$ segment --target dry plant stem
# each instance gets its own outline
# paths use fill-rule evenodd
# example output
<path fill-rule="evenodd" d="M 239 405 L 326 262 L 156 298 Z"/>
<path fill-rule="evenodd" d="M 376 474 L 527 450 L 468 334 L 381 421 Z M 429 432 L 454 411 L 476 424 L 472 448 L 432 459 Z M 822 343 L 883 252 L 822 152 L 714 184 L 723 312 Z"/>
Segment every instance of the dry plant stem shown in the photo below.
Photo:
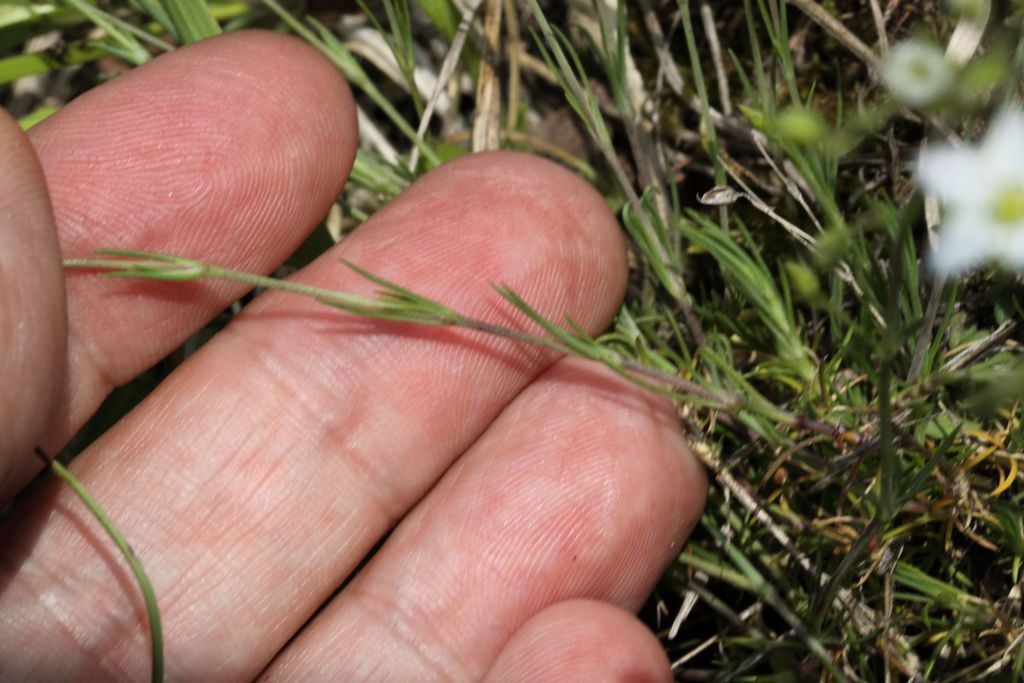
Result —
<path fill-rule="evenodd" d="M 383 159 L 392 164 L 398 164 L 401 157 L 387 136 L 361 106 L 356 106 L 360 136 L 364 144 L 379 154 Z M 418 148 L 414 146 L 412 155 L 418 157 Z"/>
<path fill-rule="evenodd" d="M 959 370 L 973 363 L 993 349 L 1008 340 L 1017 329 L 1019 323 L 1012 319 L 1004 322 L 995 330 L 984 338 L 970 345 L 943 365 L 943 370 L 950 372 Z"/>
<path fill-rule="evenodd" d="M 709 2 L 702 2 L 700 6 L 700 13 L 715 71 L 719 92 L 720 105 L 725 116 L 731 116 L 733 112 L 730 89 L 722 53 L 721 45 L 712 8 Z"/>
<path fill-rule="evenodd" d="M 545 61 L 524 49 L 519 56 L 520 64 L 522 69 L 549 85 L 554 86 L 558 86 L 559 82 L 557 77 L 548 67 Z"/>
<path fill-rule="evenodd" d="M 682 96 L 684 85 L 679 69 L 674 60 L 656 14 L 652 9 L 649 0 L 640 0 L 644 22 L 659 60 L 659 71 L 664 77 L 673 93 L 677 96 Z"/>
<path fill-rule="evenodd" d="M 596 170 L 584 160 L 559 146 L 530 134 L 515 130 L 507 129 L 501 132 L 504 141 L 526 146 L 531 150 L 550 157 L 567 166 L 590 182 L 594 182 L 598 176 Z M 471 135 L 471 131 L 461 131 L 448 137 L 446 141 L 454 145 L 462 145 L 468 142 Z"/>
<path fill-rule="evenodd" d="M 509 0 L 503 3 L 504 13 L 504 20 L 506 27 L 506 51 L 509 63 L 506 121 L 506 131 L 513 131 L 517 129 L 521 95 L 521 75 L 520 56 L 523 50 L 519 20 L 515 0 Z"/>
<path fill-rule="evenodd" d="M 885 17 L 878 0 L 869 0 L 870 7 L 878 38 L 880 51 L 882 55 L 886 55 L 889 50 L 889 43 L 885 21 Z"/>
<path fill-rule="evenodd" d="M 772 655 L 773 649 L 766 647 L 751 655 L 737 665 L 733 670 L 729 672 L 729 678 L 724 680 L 731 682 L 742 676 L 759 665 L 766 659 Z M 785 641 L 797 635 L 793 629 L 790 630 L 777 636 L 776 640 L 781 641 Z M 719 676 L 708 678 L 717 682 L 722 681 Z M 681 680 L 684 680 L 685 672 L 679 672 Z M 859 679 L 850 677 L 856 683 L 863 683 Z M 756 604 L 760 606 L 761 602 Z"/>
<path fill-rule="evenodd" d="M 496 150 L 500 147 L 501 120 L 500 89 L 494 65 L 494 61 L 498 54 L 501 26 L 502 0 L 484 0 L 484 37 L 486 49 L 479 64 L 476 98 L 476 108 L 473 119 L 472 152 Z"/>
<path fill-rule="evenodd" d="M 671 663 L 671 668 L 674 671 L 682 667 L 688 662 L 709 648 L 715 645 L 719 640 L 719 636 L 715 635 L 707 639 L 684 655 Z"/>
<path fill-rule="evenodd" d="M 669 640 L 674 640 L 677 636 L 682 626 L 696 605 L 700 597 L 691 587 L 687 587 L 683 593 L 683 600 L 675 618 L 671 624 L 667 635 Z M 699 580 L 707 580 L 707 575 L 702 572 L 697 572 L 695 577 Z"/>
<path fill-rule="evenodd" d="M 767 140 L 760 131 L 752 131 L 752 138 L 762 157 L 766 161 L 785 188 L 787 192 L 801 207 L 810 218 L 819 232 L 824 233 L 825 229 L 807 202 L 798 184 L 795 182 L 780 169 L 768 151 L 766 145 Z M 845 260 L 841 260 L 836 267 L 836 272 L 845 283 L 850 286 L 853 292 L 860 298 L 864 295 L 863 290 L 857 282 L 849 265 Z M 873 317 L 881 327 L 885 326 L 884 317 L 875 305 L 870 305 L 870 311 Z M 727 167 L 731 177 L 747 189 L 748 194 L 754 195 L 734 173 Z M 775 220 L 783 221 L 773 212 L 764 212 Z"/>
<path fill-rule="evenodd" d="M 745 182 L 733 166 L 728 157 L 723 155 L 723 166 L 728 174 L 744 191 L 735 194 L 745 199 L 757 210 L 776 222 L 796 240 L 813 253 L 817 251 L 817 242 L 811 235 L 780 215 L 754 192 Z M 839 261 L 834 270 L 844 282 L 849 285 L 858 297 L 863 297 L 863 291 L 857 282 L 847 261 Z M 774 162 L 762 148 L 771 166 L 788 187 L 791 187 L 791 193 L 802 205 L 806 207 L 802 194 L 790 181 L 782 176 Z M 884 326 L 884 318 L 874 305 L 870 305 L 870 310 L 873 316 L 880 325 Z M 819 230 L 825 232 L 819 222 L 810 214 Z"/>
<path fill-rule="evenodd" d="M 787 0 L 787 2 L 800 10 L 849 50 L 873 71 L 877 70 L 879 60 L 876 54 L 841 22 L 814 0 Z"/>
<path fill-rule="evenodd" d="M 427 102 L 416 132 L 417 138 L 422 139 L 427 131 L 438 101 L 440 97 L 455 71 L 474 17 L 483 0 L 472 0 L 461 15 L 460 22 L 441 68 L 433 90 Z M 411 152 L 408 168 L 411 172 L 418 165 L 419 155 L 419 146 L 414 146 Z"/>
<path fill-rule="evenodd" d="M 807 202 L 798 184 L 785 174 L 778 166 L 767 148 L 767 139 L 761 131 L 751 130 L 751 137 L 761 156 L 768 164 L 776 176 L 783 184 L 788 194 L 798 203 L 814 224 L 819 232 L 824 233 L 825 229 Z"/>
<path fill-rule="evenodd" d="M 748 632 L 749 637 L 763 639 L 764 635 L 759 629 L 748 625 L 748 621 L 754 616 L 761 613 L 763 606 L 761 602 L 756 602 L 745 609 L 736 616 L 735 620 L 743 631 Z M 672 662 L 671 667 L 675 671 L 706 649 L 719 641 L 720 636 L 716 635 L 706 640 L 685 655 Z M 695 586 L 692 591 L 701 590 Z M 674 623 L 672 628 L 677 628 Z M 670 638 L 674 637 L 670 632 Z"/>
<path fill-rule="evenodd" d="M 763 134 L 738 120 L 735 116 L 727 117 L 709 103 L 707 111 L 703 111 L 703 105 L 698 95 L 695 93 L 685 100 L 686 106 L 694 113 L 700 116 L 706 116 L 718 132 L 731 135 L 746 140 L 754 140 L 759 136 L 764 137 Z M 699 142 L 700 135 L 687 131 L 681 131 L 680 136 L 688 136 L 694 142 Z"/>
<path fill-rule="evenodd" d="M 978 0 L 975 15 L 965 14 L 958 23 L 947 45 L 946 58 L 955 65 L 963 66 L 974 56 L 980 47 L 991 13 L 991 0 Z"/>
<path fill-rule="evenodd" d="M 1021 630 L 1006 647 L 1001 655 L 993 657 L 993 663 L 983 673 L 986 675 L 992 675 L 1009 666 L 1024 641 L 1024 630 Z"/>
<path fill-rule="evenodd" d="M 742 192 L 731 191 L 731 200 L 742 198 L 746 199 L 753 207 L 777 223 L 804 247 L 812 251 L 816 249 L 816 240 L 809 234 L 777 213 L 749 187 L 732 166 L 728 159 L 723 159 L 723 166 L 728 174 L 741 188 Z M 706 199 L 713 190 L 701 198 L 701 203 L 712 205 L 720 203 L 717 199 L 713 202 Z M 721 203 L 734 203 L 731 201 L 722 201 Z"/>

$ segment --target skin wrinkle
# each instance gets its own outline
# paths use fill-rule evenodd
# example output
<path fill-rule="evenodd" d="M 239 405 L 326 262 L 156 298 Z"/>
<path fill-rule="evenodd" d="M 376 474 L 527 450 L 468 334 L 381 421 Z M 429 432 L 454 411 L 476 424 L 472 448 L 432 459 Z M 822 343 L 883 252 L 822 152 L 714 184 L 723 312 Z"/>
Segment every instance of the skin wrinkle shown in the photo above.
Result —
<path fill-rule="evenodd" d="M 348 386 L 345 405 L 311 402 L 298 396 L 280 374 L 271 371 L 272 364 L 255 363 L 254 367 L 261 368 L 274 387 L 299 400 L 283 402 L 289 416 L 295 407 L 310 420 L 292 419 L 297 424 L 302 424 L 305 432 L 310 435 L 309 446 L 303 453 L 296 453 L 295 444 L 289 444 L 286 451 L 277 460 L 283 464 L 268 471 L 267 482 L 280 475 L 280 470 L 292 464 L 292 456 L 306 458 L 319 454 L 318 460 L 338 462 L 345 466 L 341 479 L 352 484 L 352 489 L 364 494 L 357 508 L 370 513 L 364 516 L 373 519 L 384 519 L 389 527 L 399 516 L 401 511 L 391 504 L 398 492 L 382 485 L 381 478 L 376 470 L 378 454 L 371 453 L 357 444 L 368 440 L 360 435 L 358 425 L 375 425 L 394 422 L 379 418 L 380 405 L 372 418 L 368 408 L 373 403 L 364 399 L 373 393 L 368 384 L 361 381 L 357 391 Z M 336 514 L 324 514 L 322 529 L 337 525 L 348 530 L 349 523 L 340 524 Z M 358 523 L 356 528 L 345 533 L 361 539 L 372 529 Z M 343 515 L 345 522 L 359 523 L 359 519 L 349 515 Z M 332 415 L 344 415 L 345 422 L 338 422 Z M 309 423 L 320 424 L 320 428 L 308 427 Z M 273 358 L 274 354 L 268 353 L 264 358 Z M 350 506 L 353 501 L 349 499 L 345 502 Z M 324 391 L 324 399 L 331 395 Z M 265 393 L 277 395 L 274 390 Z M 297 489 L 296 496 L 303 492 Z"/>
<path fill-rule="evenodd" d="M 80 585 L 81 576 L 75 578 L 76 584 L 68 580 L 75 574 L 73 565 L 51 571 L 39 566 L 37 573 L 38 586 L 30 595 L 49 595 L 50 599 L 32 601 L 33 609 L 45 609 L 53 619 L 47 622 L 46 638 L 35 641 L 47 643 L 47 653 L 53 652 L 52 628 L 64 632 L 68 637 L 67 647 L 59 649 L 65 654 L 75 651 L 81 652 L 81 661 L 90 669 L 104 672 L 103 678 L 109 678 L 117 668 L 96 653 L 105 651 L 114 644 L 132 640 L 132 647 L 146 649 L 145 639 L 133 628 L 140 615 L 137 608 L 129 617 L 119 618 L 108 601 L 97 605 L 87 620 L 73 609 L 60 609 L 74 602 L 72 598 L 81 590 L 89 591 L 89 587 Z M 117 586 L 122 593 L 137 599 L 137 590 L 131 579 L 122 572 L 94 578 L 93 587 Z M 96 543 L 99 534 L 80 525 L 78 529 L 84 543 Z M 62 507 L 57 513 L 74 520 L 74 512 Z M 109 559 L 114 560 L 110 550 L 104 547 L 103 552 Z M 141 603 L 135 607 L 141 609 Z"/>
<path fill-rule="evenodd" d="M 212 497 L 197 496 L 197 504 L 189 508 L 197 514 L 198 525 L 206 531 L 201 546 L 205 551 L 201 557 L 211 565 L 215 565 L 218 554 L 226 552 L 233 544 L 260 547 L 258 532 L 269 516 L 267 510 L 280 506 L 281 499 L 266 500 L 262 485 L 279 477 L 283 468 L 278 460 L 268 467 L 256 471 L 255 475 L 233 476 L 232 471 L 244 472 L 250 468 L 234 466 L 232 460 L 223 462 L 222 472 L 216 478 L 234 480 L 235 486 L 216 488 L 207 486 L 208 481 L 200 483 L 200 488 L 204 491 L 214 488 Z M 265 455 L 261 450 L 245 451 L 244 444 L 235 451 L 235 458 L 240 461 L 249 461 L 251 455 Z M 245 511 L 235 517 L 236 523 L 224 525 L 225 511 L 230 509 Z M 180 540 L 183 545 L 189 544 L 189 536 L 183 534 Z"/>
<path fill-rule="evenodd" d="M 216 167 L 226 161 L 226 155 L 212 151 L 188 163 L 159 150 L 142 150 L 140 157 L 82 160 L 61 158 L 62 174 L 79 174 L 87 179 L 101 169 L 106 173 L 119 174 L 130 173 L 145 178 L 160 178 L 143 193 L 122 195 L 114 213 L 109 201 L 103 201 L 101 191 L 94 201 L 76 202 L 75 206 L 63 209 L 59 217 L 62 225 L 78 224 L 81 236 L 94 232 L 97 225 L 106 225 L 119 227 L 116 237 L 110 234 L 110 244 L 130 246 L 145 242 L 154 243 L 154 236 L 146 226 L 172 225 L 176 228 L 154 244 L 153 249 L 174 247 L 178 234 L 188 231 L 188 227 L 208 222 L 208 209 L 195 209 L 215 194 L 214 187 L 225 187 L 225 172 Z M 253 200 L 241 192 L 235 192 L 238 204 Z M 78 245 L 68 244 L 76 253 L 81 249 Z M 160 131 L 157 135 L 167 135 L 168 131 Z M 240 183 L 239 189 L 247 187 Z"/>
<path fill-rule="evenodd" d="M 355 637 L 385 645 L 392 654 L 388 657 L 379 657 L 380 661 L 390 659 L 402 662 L 404 670 L 410 657 L 415 663 L 410 668 L 420 674 L 419 680 L 453 681 L 463 679 L 466 673 L 459 665 L 457 658 L 452 658 L 439 648 L 425 648 L 422 641 L 422 632 L 433 629 L 425 615 L 415 613 L 415 603 L 389 599 L 384 591 L 362 591 L 359 586 L 350 597 L 358 601 L 360 609 L 369 619 L 371 629 L 384 631 L 379 640 L 367 638 L 372 632 L 365 632 Z M 348 662 L 342 665 L 339 661 L 341 671 L 345 669 Z M 388 680 L 400 680 L 389 674 Z M 431 677 L 422 677 L 429 672 Z"/>
<path fill-rule="evenodd" d="M 173 601 L 168 601 L 168 605 L 180 610 L 182 614 L 194 616 L 199 628 L 189 625 L 189 631 L 200 631 L 195 634 L 182 634 L 182 637 L 197 636 L 203 640 L 209 639 L 222 644 L 226 641 L 223 635 L 226 630 L 234 635 L 233 629 L 225 629 L 224 625 L 205 618 L 213 604 L 192 601 L 188 602 L 190 584 L 209 578 L 210 568 L 203 565 L 204 556 L 197 555 L 188 572 L 181 576 L 178 583 L 182 588 L 176 592 Z M 217 566 L 217 570 L 222 570 L 223 584 L 226 589 L 218 597 L 230 603 L 239 600 L 248 595 L 248 591 L 239 585 L 230 569 Z M 267 620 L 266 613 L 270 598 L 257 594 L 261 599 L 253 604 L 260 608 L 253 611 L 251 618 L 265 624 Z M 237 637 L 231 641 L 235 646 L 232 650 L 247 657 L 250 653 L 251 644 Z M 226 648 L 221 647 L 221 653 L 215 662 L 219 666 L 225 659 L 223 652 Z M 235 545 L 245 545 L 244 541 L 240 538 Z M 231 547 L 221 549 L 222 553 L 230 552 Z M 243 660 L 239 660 L 238 668 L 241 672 Z M 191 624 L 188 620 L 179 620 L 179 623 Z M 280 627 L 270 632 L 280 633 Z"/>
<path fill-rule="evenodd" d="M 275 457 L 272 465 L 256 470 L 255 475 L 236 476 L 227 464 L 210 480 L 198 482 L 196 502 L 183 509 L 196 516 L 196 525 L 204 530 L 201 545 L 197 546 L 194 536 L 185 528 L 175 535 L 175 526 L 169 526 L 162 544 L 168 553 L 187 555 L 199 548 L 205 549 L 199 558 L 214 566 L 218 566 L 217 557 L 227 551 L 233 539 L 239 539 L 237 543 L 255 551 L 273 541 L 261 533 L 266 522 L 288 498 L 283 494 L 268 500 L 267 493 L 278 493 L 273 487 L 264 487 L 265 483 L 274 481 L 288 465 L 286 457 Z M 273 452 L 261 449 L 247 450 L 244 444 L 237 448 L 238 457 L 244 461 L 254 456 L 265 462 L 267 458 L 274 457 Z M 234 470 L 241 472 L 253 469 L 243 465 Z"/>
<path fill-rule="evenodd" d="M 51 626 L 49 646 L 58 647 L 65 657 L 71 657 L 73 652 L 77 652 L 81 655 L 79 659 L 84 662 L 91 659 L 85 636 L 85 628 L 78 620 L 67 618 L 59 608 L 64 604 L 62 597 L 54 597 L 53 591 L 41 586 L 39 592 L 34 594 L 40 597 L 37 601 L 41 607 L 49 613 L 51 618 L 49 622 Z M 19 647 L 19 651 L 28 652 L 35 649 L 35 638 L 29 638 L 24 649 Z M 27 620 L 25 629 L 16 629 L 16 632 L 31 633 L 32 620 Z M 64 642 L 58 646 L 56 642 L 62 633 Z M 48 588 L 54 583 L 45 583 Z"/>
<path fill-rule="evenodd" d="M 169 442 L 162 437 L 163 426 L 171 424 L 181 413 L 184 406 L 164 406 L 157 402 L 153 402 L 158 408 L 147 423 L 129 419 L 123 420 L 98 439 L 89 449 L 107 450 L 106 458 L 80 458 L 76 461 L 78 478 L 95 480 L 94 495 L 106 497 L 116 490 L 115 482 L 119 476 L 127 476 L 144 491 L 156 491 L 162 486 L 176 486 L 176 495 L 156 508 L 148 510 L 127 510 L 121 515 L 131 514 L 133 524 L 147 524 L 146 530 L 174 523 L 175 517 L 193 502 L 188 494 L 195 487 L 189 485 L 201 476 L 203 460 L 188 457 L 190 452 L 180 444 Z M 160 453 L 181 466 L 168 471 L 146 467 L 142 459 L 152 453 Z M 150 396 L 161 397 L 167 390 L 158 386 Z M 194 421 L 177 426 L 199 427 Z"/>
<path fill-rule="evenodd" d="M 384 518 L 389 526 L 404 512 L 388 501 L 402 500 L 408 496 L 389 485 L 390 479 L 379 472 L 379 453 L 372 453 L 357 444 L 368 441 L 365 430 L 381 424 L 392 424 L 401 417 L 395 410 L 388 410 L 389 418 L 381 416 L 386 407 L 371 400 L 385 381 L 373 365 L 364 361 L 379 356 L 380 346 L 368 338 L 358 337 L 361 360 L 333 364 L 312 376 L 322 380 L 331 377 L 330 383 L 321 387 L 315 399 L 309 382 L 302 383 L 303 391 L 298 392 L 288 378 L 288 371 L 275 361 L 280 355 L 266 335 L 259 334 L 257 328 L 235 327 L 234 332 L 242 343 L 249 345 L 254 357 L 247 361 L 247 365 L 258 370 L 266 379 L 269 389 L 256 395 L 288 396 L 288 400 L 275 399 L 275 406 L 282 402 L 290 412 L 297 407 L 308 420 L 295 420 L 311 438 L 303 457 L 320 454 L 319 461 L 328 458 L 345 466 L 342 480 L 354 482 L 352 488 L 363 494 L 359 507 L 369 505 L 371 511 Z M 340 397 L 335 392 L 335 387 L 345 387 Z M 330 358 L 329 354 L 319 354 L 315 352 L 311 356 Z"/>

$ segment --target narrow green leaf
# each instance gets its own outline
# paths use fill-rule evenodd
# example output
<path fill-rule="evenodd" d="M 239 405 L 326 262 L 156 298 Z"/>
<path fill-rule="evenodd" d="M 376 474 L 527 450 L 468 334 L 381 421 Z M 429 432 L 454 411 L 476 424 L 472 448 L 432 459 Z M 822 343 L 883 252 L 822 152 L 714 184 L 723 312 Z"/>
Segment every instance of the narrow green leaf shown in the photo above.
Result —
<path fill-rule="evenodd" d="M 174 27 L 172 22 L 166 11 L 159 0 L 129 0 L 129 4 L 133 7 L 137 8 L 155 21 L 166 31 L 170 33 L 174 33 Z"/>
<path fill-rule="evenodd" d="M 97 60 L 105 54 L 103 50 L 84 46 L 78 41 L 70 43 L 59 59 L 46 52 L 38 52 L 11 56 L 0 60 L 0 85 L 8 83 L 23 77 L 53 71 L 69 65 L 76 65 L 83 64 Z"/>
<path fill-rule="evenodd" d="M 181 42 L 185 44 L 192 43 L 221 33 L 220 27 L 209 8 L 204 0 L 163 0 L 163 5 L 172 24 L 174 31 Z"/>
<path fill-rule="evenodd" d="M 22 117 L 18 120 L 18 124 L 23 131 L 27 131 L 53 114 L 60 110 L 58 107 L 50 106 L 42 106 L 27 115 Z"/>
<path fill-rule="evenodd" d="M 0 84 L 4 84 L 26 76 L 44 73 L 59 68 L 62 63 L 45 53 L 32 53 L 12 56 L 0 60 Z"/>
<path fill-rule="evenodd" d="M 151 59 L 150 54 L 134 35 L 120 26 L 121 22 L 112 15 L 97 8 L 82 0 L 62 0 L 68 5 L 76 10 L 86 17 L 107 34 L 107 40 L 99 43 L 100 47 L 113 54 L 136 66 L 143 64 Z"/>
<path fill-rule="evenodd" d="M 444 37 L 450 41 L 455 35 L 460 19 L 459 13 L 451 0 L 414 0 L 428 18 L 441 32 Z"/>
<path fill-rule="evenodd" d="M 162 626 L 156 596 L 148 576 L 139 560 L 121 532 L 107 514 L 76 477 L 57 460 L 49 461 L 40 451 L 36 452 L 49 462 L 50 469 L 56 476 L 67 484 L 100 524 L 114 543 L 129 566 L 138 584 L 144 600 L 150 627 L 151 653 L 151 683 L 162 683 L 164 672 Z"/>

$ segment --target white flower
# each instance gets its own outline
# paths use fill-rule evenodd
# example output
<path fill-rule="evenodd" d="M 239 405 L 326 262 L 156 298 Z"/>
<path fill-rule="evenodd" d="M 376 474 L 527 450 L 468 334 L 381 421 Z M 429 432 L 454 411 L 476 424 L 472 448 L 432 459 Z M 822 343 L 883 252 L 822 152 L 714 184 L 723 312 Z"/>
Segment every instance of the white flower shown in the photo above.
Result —
<path fill-rule="evenodd" d="M 954 67 L 947 59 L 943 51 L 936 45 L 919 40 L 908 40 L 899 43 L 892 48 L 881 65 L 881 74 L 889 90 L 898 98 L 908 105 L 915 107 L 922 107 L 930 105 L 951 92 L 955 84 L 956 78 Z"/>
<path fill-rule="evenodd" d="M 932 256 L 932 266 L 941 276 L 957 274 L 988 261 L 994 261 L 1013 270 L 1024 271 L 1024 111 L 1007 109 L 995 118 L 981 143 L 977 146 L 939 147 L 923 151 L 918 161 L 918 172 L 921 185 L 926 191 L 934 194 L 946 206 L 939 236 L 939 244 Z"/>

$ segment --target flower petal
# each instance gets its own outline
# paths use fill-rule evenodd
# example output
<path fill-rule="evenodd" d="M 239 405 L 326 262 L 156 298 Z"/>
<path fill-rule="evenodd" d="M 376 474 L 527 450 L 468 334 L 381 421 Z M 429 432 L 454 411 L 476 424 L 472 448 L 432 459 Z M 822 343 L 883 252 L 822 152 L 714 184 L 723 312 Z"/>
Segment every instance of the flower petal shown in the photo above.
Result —
<path fill-rule="evenodd" d="M 1011 230 L 1005 231 L 998 249 L 994 250 L 996 258 L 1002 265 L 1008 269 L 1020 272 L 1024 270 L 1024 226 L 1018 226 Z"/>
<path fill-rule="evenodd" d="M 995 246 L 998 230 L 979 215 L 973 212 L 956 212 L 950 214 L 941 226 L 938 247 L 931 254 L 930 265 L 937 274 L 944 277 L 958 275 L 978 265 L 996 251 Z"/>
<path fill-rule="evenodd" d="M 1017 186 L 1024 185 L 1024 114 L 1018 110 L 1008 109 L 998 114 L 992 122 L 979 150 L 983 162 L 991 176 L 999 179 L 999 184 L 1003 186 Z"/>
<path fill-rule="evenodd" d="M 991 194 L 993 185 L 991 174 L 980 154 L 974 149 L 966 146 L 958 148 L 943 146 L 925 149 L 921 152 L 917 166 L 917 170 L 921 185 L 927 191 L 935 194 L 944 203 L 964 207 L 977 207 L 984 206 Z"/>

